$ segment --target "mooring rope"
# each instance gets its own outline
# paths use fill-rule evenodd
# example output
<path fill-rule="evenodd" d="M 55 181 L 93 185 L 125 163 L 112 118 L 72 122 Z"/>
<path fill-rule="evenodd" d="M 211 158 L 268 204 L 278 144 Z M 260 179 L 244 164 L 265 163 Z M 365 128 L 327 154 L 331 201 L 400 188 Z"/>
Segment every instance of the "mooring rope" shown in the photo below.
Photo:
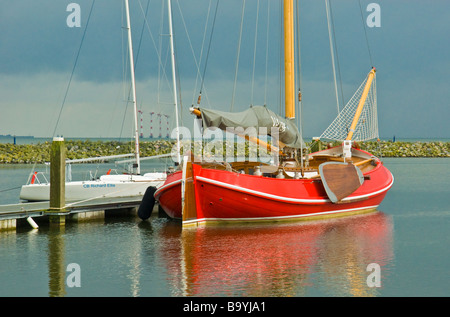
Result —
<path fill-rule="evenodd" d="M 19 189 L 23 186 L 18 186 L 20 187 L 16 187 L 7 189 L 0 190 L 0 193 L 3 192 L 9 191 L 17 189 Z"/>

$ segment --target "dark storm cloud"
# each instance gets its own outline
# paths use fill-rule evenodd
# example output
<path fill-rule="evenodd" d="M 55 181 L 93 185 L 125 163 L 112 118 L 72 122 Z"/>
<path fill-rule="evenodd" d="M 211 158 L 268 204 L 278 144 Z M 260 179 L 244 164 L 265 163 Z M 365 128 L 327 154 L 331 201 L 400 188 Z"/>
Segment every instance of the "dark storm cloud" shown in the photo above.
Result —
<path fill-rule="evenodd" d="M 348 100 L 373 65 L 377 67 L 378 109 L 381 136 L 415 137 L 449 137 L 450 131 L 447 119 L 450 115 L 448 101 L 450 97 L 447 86 L 450 25 L 447 21 L 450 10 L 450 2 L 443 0 L 434 1 L 420 0 L 377 1 L 361 0 L 362 18 L 358 1 L 331 1 L 344 97 Z M 2 2 L 0 13 L 0 72 L 3 98 L 2 109 L 7 108 L 12 118 L 19 117 L 5 100 L 12 100 L 22 114 L 33 104 L 33 111 L 52 103 L 57 110 L 60 100 L 46 100 L 44 91 L 52 91 L 51 96 L 63 94 L 85 30 L 92 0 L 16 0 Z M 333 80 L 324 0 L 301 0 L 300 6 L 301 53 L 305 124 L 305 135 L 319 135 L 336 114 Z M 79 82 L 90 82 L 89 92 L 79 91 L 77 97 L 87 104 L 95 91 L 95 85 L 103 85 L 105 90 L 108 83 L 116 85 L 124 78 L 124 64 L 127 60 L 123 0 L 96 0 L 74 74 L 74 90 Z M 184 100 L 190 103 L 192 95 L 198 92 L 199 86 L 193 89 L 198 73 L 203 74 L 216 0 L 172 0 L 179 77 Z M 219 6 L 205 79 L 212 107 L 229 107 L 235 70 L 242 6 L 243 0 L 221 0 Z M 158 62 L 154 46 L 159 46 L 161 15 L 167 23 L 167 13 L 162 9 L 160 0 L 150 0 L 147 14 L 147 22 L 153 37 L 153 43 L 143 17 L 147 7 L 147 0 L 130 0 L 134 51 L 137 58 L 136 72 L 137 80 L 141 82 L 153 80 L 158 76 Z M 259 89 L 264 90 L 266 47 L 266 28 L 269 20 L 269 58 L 268 74 L 274 109 L 278 107 L 279 84 L 272 84 L 279 78 L 281 34 L 279 30 L 280 0 L 260 0 L 255 75 Z M 251 103 L 250 89 L 253 67 L 257 0 L 247 0 L 246 4 L 239 65 L 238 90 L 239 107 L 245 107 Z M 369 13 L 366 9 L 369 3 L 378 3 L 381 9 L 381 27 L 362 27 Z M 81 28 L 71 28 L 66 25 L 68 3 L 79 3 L 81 10 Z M 1 119 L 0 133 L 20 133 L 21 127 L 29 127 L 33 123 Z M 163 36 L 161 62 L 170 74 L 167 37 Z M 210 4 L 211 15 L 204 33 L 208 8 Z M 365 37 L 366 32 L 370 50 L 370 60 Z M 149 86 L 138 92 L 138 100 Z M 14 88 L 6 83 L 23 83 Z M 198 70 L 194 61 L 193 54 L 200 64 Z M 75 136 L 80 127 L 72 127 Z M 166 25 L 161 33 L 168 33 Z M 203 59 L 198 60 L 203 49 Z M 186 31 L 191 41 L 187 40 Z"/>

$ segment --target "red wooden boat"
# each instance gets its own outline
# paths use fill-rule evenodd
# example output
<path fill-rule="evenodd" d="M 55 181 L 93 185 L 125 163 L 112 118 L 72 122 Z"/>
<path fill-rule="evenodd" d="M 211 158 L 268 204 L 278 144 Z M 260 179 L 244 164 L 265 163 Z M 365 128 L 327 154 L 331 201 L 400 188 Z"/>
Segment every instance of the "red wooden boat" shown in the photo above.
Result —
<path fill-rule="evenodd" d="M 170 217 L 183 220 L 183 224 L 189 224 L 213 222 L 296 220 L 312 217 L 323 217 L 347 215 L 376 210 L 390 188 L 393 184 L 393 176 L 380 160 L 374 157 L 369 153 L 359 149 L 353 148 L 352 163 L 348 163 L 362 171 L 364 182 L 351 194 L 333 203 L 328 195 L 322 178 L 314 175 L 319 163 L 333 158 L 339 159 L 337 154 L 343 150 L 340 146 L 311 154 L 309 172 L 312 176 L 299 179 L 289 178 L 277 178 L 272 175 L 260 176 L 252 173 L 259 164 L 255 162 L 242 162 L 234 165 L 235 171 L 227 171 L 224 165 L 215 164 L 215 166 L 188 162 L 185 166 L 191 172 L 183 179 L 183 171 L 178 171 L 168 176 L 166 182 L 155 193 L 155 197 Z M 183 213 L 182 199 L 191 200 L 185 204 Z M 182 190 L 182 183 L 186 188 Z M 290 169 L 285 168 L 288 174 Z"/>
<path fill-rule="evenodd" d="M 277 164 L 245 161 L 241 162 L 208 162 L 195 159 L 190 155 L 185 155 L 181 170 L 168 175 L 165 183 L 155 193 L 155 198 L 170 217 L 182 219 L 184 225 L 199 224 L 212 222 L 298 220 L 313 217 L 326 217 L 347 215 L 375 210 L 393 184 L 393 176 L 378 158 L 369 153 L 357 148 L 355 141 L 362 141 L 373 138 L 374 134 L 367 134 L 366 126 L 378 136 L 378 127 L 376 121 L 376 110 L 370 109 L 371 105 L 376 107 L 375 76 L 375 67 L 370 71 L 363 83 L 326 132 L 331 128 L 332 133 L 346 131 L 344 136 L 337 136 L 343 143 L 339 146 L 309 154 L 304 153 L 304 145 L 301 134 L 293 122 L 295 115 L 295 99 L 293 49 L 293 8 L 292 0 L 284 0 L 285 58 L 285 118 L 281 117 L 264 107 L 252 107 L 246 111 L 238 113 L 228 113 L 203 109 L 190 109 L 196 116 L 202 119 L 203 127 L 224 129 L 240 127 L 242 132 L 251 127 L 270 129 L 276 128 L 276 135 L 270 130 L 267 134 L 278 141 L 266 146 L 272 152 L 276 144 Z M 260 145 L 264 143 L 253 136 L 246 135 L 246 139 Z"/>

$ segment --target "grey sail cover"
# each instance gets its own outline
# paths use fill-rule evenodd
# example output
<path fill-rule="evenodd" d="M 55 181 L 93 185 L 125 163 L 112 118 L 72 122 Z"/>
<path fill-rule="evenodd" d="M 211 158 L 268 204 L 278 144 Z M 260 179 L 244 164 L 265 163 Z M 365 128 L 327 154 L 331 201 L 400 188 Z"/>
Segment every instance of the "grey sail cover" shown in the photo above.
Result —
<path fill-rule="evenodd" d="M 252 106 L 248 109 L 241 112 L 227 112 L 201 108 L 201 112 L 203 127 L 214 127 L 219 128 L 225 131 L 229 128 L 238 128 L 247 129 L 253 127 L 260 133 L 266 131 L 269 136 L 276 137 L 276 135 L 272 135 L 271 131 L 274 131 L 270 128 L 277 128 L 279 140 L 289 147 L 294 148 L 301 148 L 304 143 L 298 129 L 292 120 L 283 118 L 276 114 L 274 112 L 263 106 Z"/>

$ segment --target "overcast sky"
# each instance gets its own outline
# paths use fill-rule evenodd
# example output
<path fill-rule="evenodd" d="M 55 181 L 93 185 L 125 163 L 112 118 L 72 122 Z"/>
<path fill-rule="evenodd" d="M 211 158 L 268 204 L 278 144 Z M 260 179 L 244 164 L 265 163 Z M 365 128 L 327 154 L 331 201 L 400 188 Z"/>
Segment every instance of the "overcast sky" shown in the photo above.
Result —
<path fill-rule="evenodd" d="M 124 83 L 124 75 L 128 81 L 124 11 L 123 0 L 96 0 L 88 23 L 92 0 L 0 0 L 0 134 L 30 135 L 50 138 L 54 133 L 68 137 L 107 137 L 130 136 L 132 128 L 132 108 L 126 104 L 129 83 Z M 449 117 L 450 25 L 448 19 L 450 0 L 381 0 L 377 1 L 355 0 L 330 0 L 332 9 L 344 99 L 348 100 L 374 64 L 377 69 L 378 111 L 380 136 L 403 138 L 450 138 Z M 243 110 L 251 104 L 260 105 L 265 103 L 276 112 L 280 103 L 280 0 L 246 0 L 238 76 L 233 110 Z M 168 115 L 172 130 L 174 123 L 174 112 L 169 87 L 171 69 L 167 53 L 167 36 L 160 37 L 161 14 L 164 19 L 163 34 L 167 34 L 167 12 L 161 8 L 161 0 L 150 0 L 147 11 L 148 0 L 130 0 L 134 53 L 136 61 L 137 94 L 138 106 L 143 112 L 144 136 L 150 134 L 150 112 Z M 337 114 L 325 6 L 325 0 L 300 0 L 301 69 L 304 115 L 303 134 L 308 137 L 321 135 Z M 187 109 L 196 101 L 201 86 L 197 74 L 203 73 L 217 0 L 172 0 L 178 67 L 184 125 L 191 128 L 193 119 Z M 220 0 L 204 80 L 202 106 L 222 110 L 231 110 L 236 60 L 243 0 Z M 370 13 L 365 10 L 370 3 L 379 4 L 381 26 L 370 28 L 365 24 L 371 57 L 370 61 L 361 15 L 359 2 L 362 6 L 364 23 Z M 65 11 L 71 2 L 80 5 L 80 27 L 69 27 L 66 20 L 72 12 Z M 86 30 L 85 36 L 66 98 L 63 102 L 83 35 Z M 158 67 L 157 47 L 162 46 L 160 57 L 165 70 Z M 269 42 L 267 73 L 266 68 L 266 38 Z M 159 124 L 153 123 L 153 133 L 158 134 Z M 62 105 L 61 121 L 55 125 Z M 254 55 L 256 24 L 257 28 L 256 51 Z M 143 24 L 146 11 L 148 24 Z M 195 60 L 201 64 L 198 70 Z"/>

